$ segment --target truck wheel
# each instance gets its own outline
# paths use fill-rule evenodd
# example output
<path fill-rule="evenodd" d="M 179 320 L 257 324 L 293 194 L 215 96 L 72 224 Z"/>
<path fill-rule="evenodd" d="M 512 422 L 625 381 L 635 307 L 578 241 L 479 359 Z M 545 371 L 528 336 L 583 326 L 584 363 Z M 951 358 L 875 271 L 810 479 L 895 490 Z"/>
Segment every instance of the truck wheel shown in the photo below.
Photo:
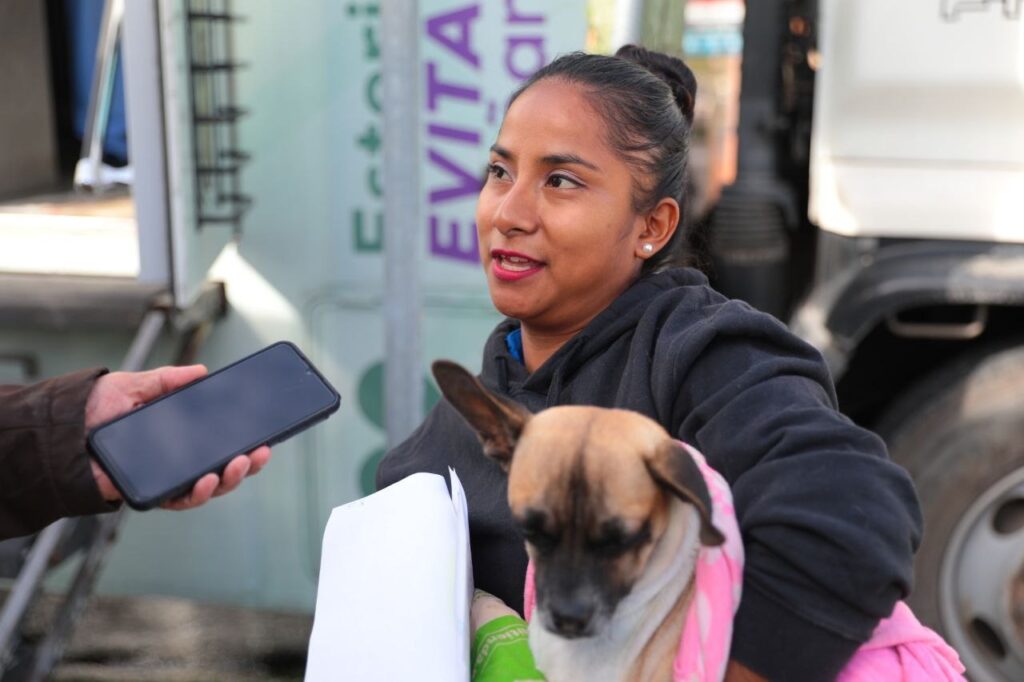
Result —
<path fill-rule="evenodd" d="M 925 535 L 915 563 L 915 587 L 909 602 L 920 619 L 944 635 L 960 656 L 974 682 L 1024 681 L 1024 346 L 990 352 L 939 372 L 908 393 L 878 427 L 894 459 L 909 470 L 917 487 L 925 522 Z"/>

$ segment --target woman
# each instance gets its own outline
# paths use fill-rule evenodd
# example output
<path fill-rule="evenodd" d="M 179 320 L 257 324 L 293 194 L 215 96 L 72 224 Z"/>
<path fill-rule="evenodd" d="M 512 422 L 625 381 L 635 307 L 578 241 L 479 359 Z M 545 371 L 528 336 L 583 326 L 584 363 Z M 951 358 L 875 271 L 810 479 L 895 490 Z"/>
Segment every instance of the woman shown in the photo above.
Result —
<path fill-rule="evenodd" d="M 882 441 L 840 415 L 827 369 L 818 353 L 788 332 L 777 320 L 714 292 L 698 270 L 671 267 L 685 243 L 680 227 L 686 207 L 687 141 L 693 115 L 695 80 L 681 60 L 627 46 L 616 57 L 576 54 L 561 57 L 537 73 L 513 96 L 490 156 L 489 175 L 478 200 L 477 217 L 481 257 L 494 305 L 506 317 L 486 343 L 481 377 L 485 386 L 535 411 L 558 404 L 587 404 L 636 410 L 655 419 L 677 437 L 699 449 L 732 486 L 746 553 L 743 600 L 736 616 L 729 679 L 807 680 L 831 679 L 909 588 L 921 521 L 912 484 L 904 471 L 888 461 Z M 506 479 L 495 464 L 482 456 L 478 440 L 444 400 L 409 439 L 387 455 L 378 470 L 379 487 L 417 471 L 445 472 L 449 464 L 457 469 L 468 496 L 475 584 L 521 612 L 526 555 L 506 505 Z"/>

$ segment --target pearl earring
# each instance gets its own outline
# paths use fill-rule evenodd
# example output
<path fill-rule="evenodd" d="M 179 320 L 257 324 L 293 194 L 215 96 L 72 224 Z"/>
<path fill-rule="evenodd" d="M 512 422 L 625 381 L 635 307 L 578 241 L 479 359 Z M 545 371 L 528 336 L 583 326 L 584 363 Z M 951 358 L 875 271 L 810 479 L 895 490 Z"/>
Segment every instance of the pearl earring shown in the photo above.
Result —
<path fill-rule="evenodd" d="M 649 255 L 654 252 L 654 247 L 651 243 L 646 243 L 642 246 L 642 251 L 643 249 L 644 253 Z"/>

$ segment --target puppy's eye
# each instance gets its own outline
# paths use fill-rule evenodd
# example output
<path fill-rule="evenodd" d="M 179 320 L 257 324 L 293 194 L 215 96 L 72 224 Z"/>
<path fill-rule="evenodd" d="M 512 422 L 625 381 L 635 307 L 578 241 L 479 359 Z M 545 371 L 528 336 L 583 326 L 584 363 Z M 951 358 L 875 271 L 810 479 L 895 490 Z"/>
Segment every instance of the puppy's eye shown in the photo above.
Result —
<path fill-rule="evenodd" d="M 610 522 L 603 525 L 601 535 L 593 539 L 589 543 L 591 550 L 596 554 L 610 558 L 614 558 L 622 555 L 641 546 L 650 540 L 650 531 L 649 524 L 645 523 L 637 532 L 629 533 L 619 522 Z"/>
<path fill-rule="evenodd" d="M 523 533 L 524 539 L 540 551 L 547 551 L 555 547 L 557 543 L 557 537 L 551 534 L 538 529 L 528 529 L 524 528 Z"/>
<path fill-rule="evenodd" d="M 612 557 L 617 557 L 626 553 L 629 548 L 625 538 L 617 537 L 606 537 L 600 539 L 594 540 L 589 543 L 592 551 L 599 556 Z"/>
<path fill-rule="evenodd" d="M 524 539 L 540 551 L 546 551 L 551 549 L 558 543 L 558 536 L 546 529 L 547 519 L 545 513 L 530 509 L 518 522 Z"/>

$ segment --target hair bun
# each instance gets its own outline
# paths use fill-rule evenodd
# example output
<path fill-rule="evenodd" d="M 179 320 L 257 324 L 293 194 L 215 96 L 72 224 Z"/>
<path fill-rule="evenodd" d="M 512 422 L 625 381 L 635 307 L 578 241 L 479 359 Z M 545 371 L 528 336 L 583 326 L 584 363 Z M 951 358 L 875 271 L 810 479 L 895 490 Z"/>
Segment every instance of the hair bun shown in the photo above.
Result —
<path fill-rule="evenodd" d="M 693 124 L 694 106 L 697 88 L 695 76 L 689 67 L 680 59 L 663 53 L 652 51 L 636 45 L 625 45 L 617 50 L 616 56 L 633 62 L 643 67 L 668 84 L 677 104 L 688 123 Z"/>

